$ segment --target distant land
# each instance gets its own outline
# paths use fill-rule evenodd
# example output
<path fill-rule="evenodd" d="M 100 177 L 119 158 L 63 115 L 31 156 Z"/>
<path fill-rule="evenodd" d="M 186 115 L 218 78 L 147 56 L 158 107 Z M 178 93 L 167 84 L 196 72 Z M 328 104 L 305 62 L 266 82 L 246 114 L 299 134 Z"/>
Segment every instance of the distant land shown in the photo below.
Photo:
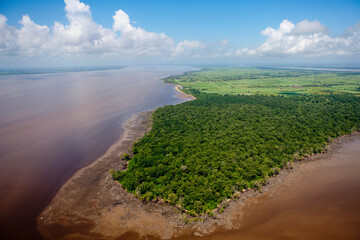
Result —
<path fill-rule="evenodd" d="M 69 72 L 73 72 L 94 71 L 107 70 L 116 69 L 120 69 L 124 67 L 122 66 L 103 66 L 101 67 L 58 67 L 30 68 L 0 68 L 0 76 L 12 75 L 31 74 L 39 74 L 52 73 Z"/>
<path fill-rule="evenodd" d="M 180 76 L 172 76 L 166 79 L 164 82 L 182 85 L 186 89 L 195 89 L 204 93 L 214 93 L 222 95 L 227 94 L 245 94 L 250 95 L 254 94 L 277 95 L 321 94 L 339 93 L 349 93 L 360 96 L 360 73 L 355 71 L 335 71 L 307 69 L 287 69 L 264 67 L 225 67 L 213 67 L 205 68 L 201 71 L 196 72 L 186 73 Z M 322 68 L 326 70 L 331 68 Z"/>

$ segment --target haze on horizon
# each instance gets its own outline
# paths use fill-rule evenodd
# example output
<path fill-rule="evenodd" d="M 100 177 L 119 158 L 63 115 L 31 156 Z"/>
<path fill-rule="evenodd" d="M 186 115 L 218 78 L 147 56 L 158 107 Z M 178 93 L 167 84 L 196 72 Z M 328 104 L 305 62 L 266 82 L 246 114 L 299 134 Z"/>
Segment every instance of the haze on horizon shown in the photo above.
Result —
<path fill-rule="evenodd" d="M 360 1 L 333 1 L 329 3 L 325 1 L 302 1 L 298 3 L 283 1 L 247 1 L 214 1 L 198 2 L 184 1 L 179 2 L 167 1 L 142 1 L 120 2 L 107 0 L 99 2 L 91 0 L 66 0 L 62 3 L 42 0 L 28 1 L 0 1 L 0 64 L 2 68 L 19 67 L 87 66 L 94 65 L 109 66 L 139 64 L 302 64 L 322 64 L 359 65 L 360 61 Z"/>

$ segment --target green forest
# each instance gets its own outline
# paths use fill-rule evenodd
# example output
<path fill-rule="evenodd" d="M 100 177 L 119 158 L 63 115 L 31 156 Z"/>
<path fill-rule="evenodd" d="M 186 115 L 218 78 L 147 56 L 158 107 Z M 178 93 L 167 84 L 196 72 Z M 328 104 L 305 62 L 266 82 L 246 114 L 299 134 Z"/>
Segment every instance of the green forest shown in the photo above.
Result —
<path fill-rule="evenodd" d="M 277 174 L 287 163 L 299 159 L 306 155 L 323 151 L 325 146 L 334 138 L 360 129 L 360 98 L 350 94 L 314 94 L 285 96 L 281 95 L 252 95 L 204 93 L 201 88 L 193 89 L 187 88 L 187 92 L 195 96 L 197 100 L 159 108 L 152 115 L 152 130 L 133 145 L 133 156 L 130 160 L 127 171 L 112 171 L 114 179 L 118 180 L 126 190 L 134 194 L 142 200 L 162 199 L 189 211 L 193 215 L 212 212 L 224 200 L 230 198 L 238 191 L 249 188 L 260 188 L 270 176 Z M 175 76 L 170 82 L 176 78 L 179 84 L 179 76 Z"/>

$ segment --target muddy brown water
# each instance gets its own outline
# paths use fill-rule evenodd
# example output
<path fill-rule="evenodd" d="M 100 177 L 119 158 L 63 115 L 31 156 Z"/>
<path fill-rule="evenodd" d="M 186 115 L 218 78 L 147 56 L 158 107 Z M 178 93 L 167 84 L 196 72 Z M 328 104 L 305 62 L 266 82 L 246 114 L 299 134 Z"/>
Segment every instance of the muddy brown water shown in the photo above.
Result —
<path fill-rule="evenodd" d="M 301 166 L 301 170 L 293 172 L 286 184 L 280 186 L 275 195 L 265 194 L 253 200 L 253 204 L 244 211 L 245 216 L 242 220 L 240 229 L 227 231 L 219 231 L 209 236 L 201 238 L 203 240 L 233 240 L 237 239 L 254 240 L 271 240 L 294 239 L 298 240 L 321 239 L 349 239 L 356 240 L 360 239 L 360 136 L 350 141 L 342 143 L 338 152 L 324 159 L 308 162 Z M 192 240 L 199 238 L 192 236 L 180 239 Z"/>
<path fill-rule="evenodd" d="M 131 114 L 154 108 L 161 105 L 178 103 L 183 100 L 173 97 L 177 94 L 172 85 L 163 85 L 158 79 L 163 76 L 184 71 L 184 69 L 163 68 L 159 69 L 139 68 L 126 68 L 128 69 L 87 72 L 12 76 L 0 77 L 0 235 L 0 239 L 41 239 L 36 230 L 36 219 L 41 210 L 46 206 L 62 185 L 68 179 L 79 169 L 89 164 L 103 154 L 111 144 L 117 140 L 121 133 L 121 125 Z M 218 230 L 212 235 L 201 238 L 205 240 L 232 239 L 360 239 L 360 139 L 358 137 L 341 144 L 338 152 L 324 159 L 307 163 L 302 166 L 301 171 L 295 171 L 288 182 L 276 191 L 275 195 L 265 194 L 253 200 L 255 202 L 244 210 L 245 217 L 241 221 L 241 228 L 236 230 Z M 135 232 L 129 232 L 118 239 L 138 239 L 139 235 Z M 201 239 L 191 235 L 180 239 Z M 83 229 L 92 226 L 74 226 Z"/>
<path fill-rule="evenodd" d="M 122 124 L 129 118 L 131 114 L 156 108 L 165 105 L 178 103 L 185 100 L 175 97 L 177 93 L 173 86 L 162 84 L 159 78 L 172 74 L 176 74 L 195 69 L 188 67 L 133 67 L 124 69 L 97 71 L 65 73 L 0 76 L 0 239 L 41 239 L 36 229 L 36 219 L 38 215 L 45 207 L 63 184 L 78 170 L 100 157 L 119 137 L 122 132 Z"/>

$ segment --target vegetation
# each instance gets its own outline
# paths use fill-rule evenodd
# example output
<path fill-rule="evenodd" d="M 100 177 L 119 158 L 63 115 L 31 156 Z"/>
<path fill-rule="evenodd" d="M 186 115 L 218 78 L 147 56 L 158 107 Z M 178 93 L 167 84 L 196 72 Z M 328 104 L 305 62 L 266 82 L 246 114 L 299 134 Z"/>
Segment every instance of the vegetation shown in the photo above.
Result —
<path fill-rule="evenodd" d="M 360 129 L 360 98 L 350 94 L 306 95 L 275 96 L 255 95 L 223 95 L 202 93 L 198 90 L 188 88 L 189 92 L 196 96 L 197 100 L 177 105 L 159 108 L 153 114 L 153 123 L 152 130 L 135 144 L 133 149 L 134 157 L 130 160 L 128 168 L 125 172 L 112 172 L 114 178 L 118 180 L 127 191 L 132 192 L 141 199 L 148 201 L 161 198 L 188 211 L 192 215 L 209 212 L 216 207 L 225 199 L 229 198 L 242 189 L 260 187 L 268 177 L 278 173 L 288 162 L 308 154 L 321 152 L 331 139 Z M 183 84 L 188 87 L 200 83 L 220 85 L 229 82 L 240 81 L 238 75 L 220 82 L 226 74 L 219 71 L 217 81 L 213 83 L 207 80 L 200 82 L 193 79 L 193 75 L 211 75 L 210 73 L 202 72 L 185 75 L 189 80 L 183 81 L 181 76 L 171 78 L 167 81 Z M 278 74 L 278 78 L 288 79 Z M 260 81 L 266 81 L 272 78 L 267 78 Z"/>
<path fill-rule="evenodd" d="M 337 72 L 325 71 L 303 70 L 273 69 L 269 68 L 261 68 L 225 67 L 223 68 L 210 68 L 197 72 L 188 73 L 181 75 L 168 77 L 164 81 L 167 83 L 181 84 L 186 89 L 194 88 L 206 93 L 233 94 L 242 94 L 285 95 L 314 94 L 349 93 L 360 96 L 360 72 Z"/>

